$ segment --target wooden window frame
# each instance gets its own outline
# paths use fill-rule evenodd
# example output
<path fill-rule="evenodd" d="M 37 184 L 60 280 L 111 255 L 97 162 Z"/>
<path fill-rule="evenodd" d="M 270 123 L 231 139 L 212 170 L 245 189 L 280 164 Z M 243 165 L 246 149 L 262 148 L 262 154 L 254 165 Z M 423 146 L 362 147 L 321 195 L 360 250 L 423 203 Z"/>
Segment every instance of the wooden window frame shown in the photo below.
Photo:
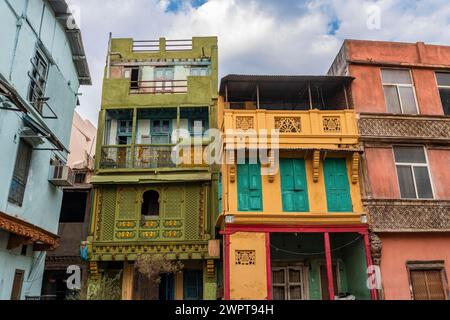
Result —
<path fill-rule="evenodd" d="M 420 111 L 416 92 L 414 78 L 413 79 L 412 69 L 408 68 L 380 68 L 380 73 L 383 90 L 383 93 L 385 97 L 386 109 L 387 112 L 390 113 L 388 109 L 388 102 L 386 98 L 385 89 L 384 91 L 385 86 L 395 86 L 400 106 L 401 114 L 407 115 L 411 115 L 410 113 L 406 113 L 404 112 L 402 100 L 399 88 L 404 87 L 408 88 L 412 88 L 414 97 L 415 103 L 416 112 L 415 115 L 420 115 Z M 409 71 L 410 78 L 411 80 L 411 84 L 406 84 L 388 83 L 384 83 L 383 78 L 383 70 L 396 70 Z"/>
<path fill-rule="evenodd" d="M 406 145 L 410 147 L 422 148 L 424 153 L 426 163 L 404 162 L 397 162 L 395 155 L 395 147 L 402 147 L 402 145 L 392 145 L 392 153 L 394 161 L 397 178 L 400 194 L 400 199 L 413 200 L 432 200 L 436 199 L 436 196 L 434 188 L 433 178 L 431 173 L 427 151 L 426 147 L 422 145 Z M 416 198 L 403 198 L 401 195 L 400 185 L 400 181 L 398 173 L 398 166 L 408 166 L 411 168 L 413 179 Z M 414 171 L 414 167 L 420 167 L 424 168 L 426 166 L 430 182 L 432 194 L 432 198 L 419 198 L 416 179 Z"/>
<path fill-rule="evenodd" d="M 441 105 L 444 115 L 448 115 L 447 114 L 445 114 L 444 104 L 443 103 L 440 92 L 440 89 L 449 89 L 450 91 L 450 86 L 445 85 L 441 85 L 438 83 L 437 74 L 440 73 L 445 73 L 449 75 L 450 75 L 450 72 L 439 71 L 435 71 L 435 75 L 436 85 L 438 90 L 438 94 L 440 99 Z"/>
<path fill-rule="evenodd" d="M 284 284 L 274 284 L 272 281 L 272 287 L 271 289 L 273 293 L 273 287 L 284 287 L 284 292 L 285 300 L 287 301 L 291 300 L 290 297 L 290 286 L 300 286 L 302 293 L 302 300 L 309 300 L 309 268 L 305 264 L 301 263 L 290 263 L 286 264 L 276 264 L 271 268 L 270 272 L 284 270 Z M 289 269 L 299 270 L 301 274 L 302 282 L 298 283 L 297 282 L 293 283 L 289 283 Z"/>
<path fill-rule="evenodd" d="M 13 280 L 13 284 L 11 290 L 11 300 L 19 300 L 21 299 L 22 291 L 25 275 L 25 271 L 20 269 L 15 269 L 14 277 Z M 16 283 L 17 275 L 19 275 L 21 280 L 20 283 Z"/>
<path fill-rule="evenodd" d="M 411 275 L 411 271 L 419 271 L 436 270 L 440 270 L 441 278 L 445 299 L 445 300 L 449 300 L 450 294 L 450 290 L 448 284 L 448 279 L 446 273 L 445 265 L 445 261 L 441 260 L 435 260 L 431 261 L 407 261 L 406 264 L 410 294 L 412 300 L 415 300 L 413 287 Z"/>

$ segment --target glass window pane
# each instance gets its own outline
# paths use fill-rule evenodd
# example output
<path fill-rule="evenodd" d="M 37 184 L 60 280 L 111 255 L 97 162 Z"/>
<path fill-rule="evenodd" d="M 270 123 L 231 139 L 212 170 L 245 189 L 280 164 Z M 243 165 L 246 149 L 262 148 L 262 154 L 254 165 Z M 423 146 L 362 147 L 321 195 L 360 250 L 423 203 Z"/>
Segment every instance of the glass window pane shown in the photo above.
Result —
<path fill-rule="evenodd" d="M 412 84 L 411 78 L 409 70 L 387 69 L 382 69 L 382 79 L 384 84 Z"/>
<path fill-rule="evenodd" d="M 301 271 L 297 269 L 291 269 L 290 267 L 289 272 L 289 282 L 292 283 L 301 283 Z"/>
<path fill-rule="evenodd" d="M 445 115 L 450 115 L 450 88 L 446 88 L 444 89 L 442 88 L 439 90 L 440 94 L 441 100 Z"/>
<path fill-rule="evenodd" d="M 272 283 L 275 284 L 284 284 L 285 282 L 285 270 L 283 269 L 279 269 L 281 270 L 274 270 L 272 273 Z"/>
<path fill-rule="evenodd" d="M 416 183 L 417 188 L 418 198 L 427 199 L 432 199 L 433 197 L 432 189 L 429 175 L 428 168 L 426 167 L 414 167 L 414 172 Z"/>
<path fill-rule="evenodd" d="M 436 74 L 437 82 L 439 86 L 450 86 L 450 73 L 437 72 Z"/>
<path fill-rule="evenodd" d="M 401 112 L 400 102 L 399 100 L 397 88 L 396 86 L 384 86 L 385 98 L 386 99 L 387 109 L 389 113 L 396 113 L 400 114 Z"/>
<path fill-rule="evenodd" d="M 402 105 L 403 113 L 406 114 L 417 114 L 417 110 L 415 98 L 413 88 L 411 87 L 399 87 L 399 89 Z"/>
<path fill-rule="evenodd" d="M 400 189 L 401 194 L 401 198 L 412 199 L 418 198 L 416 196 L 416 195 L 413 178 L 413 174 L 410 166 L 397 166 L 397 170 Z"/>
<path fill-rule="evenodd" d="M 285 288 L 283 287 L 273 287 L 273 299 L 276 300 L 286 300 L 285 297 Z"/>
<path fill-rule="evenodd" d="M 413 147 L 399 146 L 395 146 L 394 149 L 395 161 L 398 163 L 426 163 L 425 153 L 424 152 L 424 148 L 422 147 Z"/>

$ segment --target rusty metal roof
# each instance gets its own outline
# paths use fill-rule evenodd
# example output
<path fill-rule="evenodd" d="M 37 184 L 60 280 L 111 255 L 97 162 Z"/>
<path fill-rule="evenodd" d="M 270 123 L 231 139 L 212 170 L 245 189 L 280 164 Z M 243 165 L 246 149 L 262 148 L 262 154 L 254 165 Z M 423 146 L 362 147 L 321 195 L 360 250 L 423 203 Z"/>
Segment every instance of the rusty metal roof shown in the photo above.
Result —
<path fill-rule="evenodd" d="M 227 88 L 228 96 L 231 97 L 235 96 L 239 97 L 250 96 L 254 95 L 257 85 L 261 93 L 266 96 L 290 95 L 300 91 L 310 86 L 313 88 L 319 87 L 324 90 L 332 92 L 338 90 L 342 90 L 342 86 L 350 84 L 355 78 L 347 76 L 301 75 L 252 75 L 230 74 L 221 79 L 220 94 L 225 96 L 225 88 Z"/>
<path fill-rule="evenodd" d="M 64 0 L 48 0 L 49 3 L 54 12 L 56 17 L 60 22 L 64 29 L 65 29 L 72 53 L 73 59 L 77 72 L 79 81 L 81 85 L 92 85 L 92 82 L 88 65 L 86 57 L 80 29 L 76 25 L 71 29 L 67 27 L 67 22 L 71 17 L 68 8 L 68 3 Z"/>

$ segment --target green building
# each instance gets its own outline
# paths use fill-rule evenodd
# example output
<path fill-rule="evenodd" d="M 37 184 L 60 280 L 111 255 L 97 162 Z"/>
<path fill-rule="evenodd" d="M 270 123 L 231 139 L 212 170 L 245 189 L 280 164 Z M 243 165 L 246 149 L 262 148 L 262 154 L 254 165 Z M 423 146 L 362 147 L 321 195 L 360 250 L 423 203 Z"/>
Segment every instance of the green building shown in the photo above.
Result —
<path fill-rule="evenodd" d="M 217 127 L 218 50 L 216 37 L 195 37 L 188 40 L 165 40 L 138 41 L 131 39 L 110 39 L 103 85 L 102 105 L 99 117 L 96 165 L 95 174 L 92 180 L 95 189 L 91 226 L 88 241 L 88 251 L 90 268 L 89 279 L 91 284 L 102 279 L 116 277 L 120 283 L 122 299 L 217 299 L 217 271 L 220 254 L 219 242 L 216 238 L 215 222 L 217 217 L 218 198 L 217 193 L 219 169 L 198 158 L 211 140 L 205 133 L 208 129 Z M 183 266 L 181 272 L 162 274 L 158 290 L 135 266 L 142 256 L 163 258 L 171 262 L 180 261 Z M 173 162 L 172 156 L 177 146 L 196 143 L 191 152 L 181 152 L 183 163 Z"/>

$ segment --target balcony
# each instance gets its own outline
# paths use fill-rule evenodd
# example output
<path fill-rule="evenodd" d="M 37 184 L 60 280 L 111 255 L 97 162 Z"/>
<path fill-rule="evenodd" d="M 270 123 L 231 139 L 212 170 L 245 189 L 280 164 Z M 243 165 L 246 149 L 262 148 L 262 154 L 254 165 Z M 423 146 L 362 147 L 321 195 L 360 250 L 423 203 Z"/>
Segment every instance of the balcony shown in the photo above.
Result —
<path fill-rule="evenodd" d="M 298 111 L 256 110 L 235 110 L 225 109 L 223 130 L 231 129 L 248 137 L 254 132 L 261 138 L 261 130 L 267 130 L 268 137 L 268 141 L 272 141 L 270 135 L 272 131 L 279 132 L 279 138 L 280 148 L 316 148 L 323 149 L 350 148 L 358 144 L 358 136 L 356 116 L 353 110 L 342 110 L 324 111 L 320 110 Z M 243 142 L 235 135 L 227 135 L 225 139 L 226 144 L 234 143 L 236 145 Z M 250 143 L 248 139 L 244 142 L 247 146 Z"/>
<path fill-rule="evenodd" d="M 231 143 L 249 146 L 246 140 L 256 133 L 259 142 L 265 141 L 262 130 L 267 130 L 267 142 L 272 143 L 275 132 L 279 138 L 279 144 L 282 149 L 344 149 L 353 150 L 357 148 L 358 140 L 358 132 L 355 112 L 352 109 L 352 101 L 349 94 L 352 77 L 313 76 L 262 75 L 228 75 L 222 79 L 220 88 L 219 123 L 224 134 L 228 130 L 233 130 L 233 134 L 225 136 L 226 148 L 235 148 Z M 223 110 L 223 117 L 220 112 L 221 106 Z M 235 136 L 244 134 L 244 138 Z"/>

